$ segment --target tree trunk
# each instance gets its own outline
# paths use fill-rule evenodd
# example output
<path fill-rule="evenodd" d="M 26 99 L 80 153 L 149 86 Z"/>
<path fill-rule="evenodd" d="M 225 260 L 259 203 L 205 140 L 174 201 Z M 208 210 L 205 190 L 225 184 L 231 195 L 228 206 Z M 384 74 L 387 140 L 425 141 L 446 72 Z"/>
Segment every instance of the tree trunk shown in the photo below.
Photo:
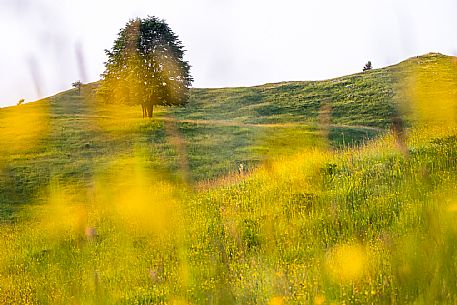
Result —
<path fill-rule="evenodd" d="M 146 111 L 145 104 L 143 103 L 141 104 L 142 110 L 142 117 L 145 118 L 146 116 Z"/>
<path fill-rule="evenodd" d="M 148 104 L 147 107 L 147 114 L 149 118 L 152 118 L 153 114 L 153 104 Z"/>

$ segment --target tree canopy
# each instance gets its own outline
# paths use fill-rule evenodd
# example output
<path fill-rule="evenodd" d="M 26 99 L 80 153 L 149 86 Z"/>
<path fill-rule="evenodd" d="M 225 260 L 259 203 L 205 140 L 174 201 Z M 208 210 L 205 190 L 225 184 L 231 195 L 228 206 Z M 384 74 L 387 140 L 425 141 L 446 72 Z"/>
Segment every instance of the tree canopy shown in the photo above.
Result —
<path fill-rule="evenodd" d="M 104 50 L 109 59 L 105 63 L 105 68 L 99 89 L 98 94 L 105 102 L 110 103 L 140 104 L 143 109 L 143 116 L 152 117 L 154 105 L 170 106 L 175 105 L 184 105 L 188 99 L 188 90 L 193 80 L 190 74 L 190 65 L 183 59 L 184 51 L 182 43 L 164 20 L 149 16 L 144 19 L 137 18 L 129 21 L 119 33 L 111 50 Z"/>

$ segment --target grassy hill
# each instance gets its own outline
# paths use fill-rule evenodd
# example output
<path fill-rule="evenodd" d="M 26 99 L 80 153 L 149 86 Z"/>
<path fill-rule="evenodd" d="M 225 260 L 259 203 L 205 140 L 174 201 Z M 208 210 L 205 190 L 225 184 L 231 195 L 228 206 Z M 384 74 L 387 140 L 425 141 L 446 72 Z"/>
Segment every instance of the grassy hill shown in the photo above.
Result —
<path fill-rule="evenodd" d="M 138 149 L 149 158 L 149 166 L 160 172 L 175 175 L 180 167 L 185 171 L 188 179 L 195 182 L 217 178 L 237 171 L 241 163 L 250 170 L 273 155 L 294 153 L 314 142 L 319 136 L 318 115 L 322 104 L 331 104 L 330 142 L 335 147 L 360 143 L 381 133 L 388 127 L 395 108 L 393 101 L 395 68 L 386 68 L 321 82 L 289 82 L 245 88 L 192 89 L 189 104 L 184 108 L 159 108 L 153 120 L 141 119 L 140 109 L 118 105 L 97 105 L 92 98 L 98 83 L 86 85 L 80 97 L 74 89 L 34 103 L 0 109 L 0 115 L 2 158 L 0 162 L 2 170 L 1 183 L 6 186 L 0 189 L 1 202 L 13 205 L 33 202 L 33 196 L 52 179 L 84 179 L 93 175 L 95 169 L 119 155 L 127 155 Z M 181 139 L 183 143 L 177 148 L 174 139 Z"/>
<path fill-rule="evenodd" d="M 153 120 L 141 119 L 140 109 L 118 105 L 99 105 L 92 99 L 98 83 L 86 85 L 80 97 L 75 89 L 34 103 L 0 109 L 0 116 L 2 157 L 0 161 L 2 187 L 0 191 L 0 198 L 3 203 L 4 215 L 12 214 L 8 207 L 33 202 L 35 194 L 52 180 L 90 180 L 97 168 L 116 158 L 139 152 L 148 158 L 148 167 L 173 179 L 184 179 L 193 183 L 203 182 L 237 172 L 241 163 L 248 172 L 260 164 L 279 155 L 291 155 L 311 145 L 326 145 L 326 133 L 330 145 L 336 148 L 357 145 L 384 133 L 389 127 L 393 116 L 399 111 L 397 105 L 403 91 L 397 79 L 402 79 L 415 66 L 425 69 L 434 65 L 445 67 L 449 57 L 433 53 L 428 55 L 410 59 L 398 65 L 325 81 L 313 82 L 289 82 L 244 88 L 192 89 L 189 104 L 184 108 L 158 108 Z M 330 120 L 328 126 L 319 126 L 319 112 L 326 104 Z"/>
<path fill-rule="evenodd" d="M 92 97 L 96 84 L 86 85 L 81 96 L 71 90 L 37 102 L 0 110 L 0 240 L 4 250 L 0 260 L 0 303 L 11 304 L 421 304 L 454 304 L 457 299 L 455 276 L 457 231 L 455 226 L 457 145 L 456 136 L 457 64 L 453 58 L 437 54 L 429 54 L 386 68 L 321 82 L 290 82 L 246 88 L 193 89 L 187 108 L 159 108 L 153 120 L 142 119 L 140 108 L 96 104 Z M 400 115 L 407 131 L 399 127 L 390 134 L 389 127 Z M 237 172 L 241 162 L 246 167 L 241 174 Z"/>

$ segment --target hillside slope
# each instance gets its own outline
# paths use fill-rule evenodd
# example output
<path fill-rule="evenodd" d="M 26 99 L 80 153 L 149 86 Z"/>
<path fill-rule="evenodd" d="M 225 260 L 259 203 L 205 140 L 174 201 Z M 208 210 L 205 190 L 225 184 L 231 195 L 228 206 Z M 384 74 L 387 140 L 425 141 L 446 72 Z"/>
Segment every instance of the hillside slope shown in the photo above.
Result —
<path fill-rule="evenodd" d="M 246 123 L 288 123 L 292 122 L 305 123 L 316 122 L 323 103 L 331 105 L 332 111 L 332 123 L 339 125 L 355 125 L 388 128 L 391 122 L 392 116 L 397 114 L 396 104 L 402 102 L 405 78 L 414 71 L 418 69 L 449 69 L 452 57 L 447 56 L 437 53 L 430 53 L 425 55 L 411 58 L 392 66 L 328 80 L 322 81 L 294 82 L 285 82 L 252 87 L 209 89 L 192 89 L 191 99 L 187 108 L 175 108 L 171 110 L 178 117 L 184 119 L 229 120 Z"/>
<path fill-rule="evenodd" d="M 389 69 L 379 69 L 326 81 L 308 82 L 288 82 L 243 88 L 205 89 L 193 89 L 190 102 L 188 107 L 189 111 L 177 109 L 173 111 L 181 118 L 206 119 L 229 119 L 247 123 L 265 123 L 316 122 L 319 111 L 323 103 L 331 104 L 333 111 L 332 122 L 336 124 L 361 125 L 380 127 L 387 127 L 389 123 L 389 118 L 393 112 L 392 106 L 394 75 Z"/>
<path fill-rule="evenodd" d="M 279 106 L 276 119 L 271 114 L 259 115 L 256 123 L 233 107 L 225 116 L 217 117 L 226 97 L 198 98 L 194 90 L 189 109 L 161 109 L 153 120 L 139 119 L 139 109 L 120 105 L 98 105 L 91 100 L 92 85 L 86 86 L 82 97 L 73 90 L 42 101 L 0 110 L 0 245 L 0 304 L 373 304 L 457 304 L 457 226 L 457 60 L 431 53 L 425 57 L 414 58 L 388 69 L 397 69 L 393 114 L 402 113 L 402 117 L 395 117 L 392 131 L 362 146 L 334 149 L 328 145 L 326 130 L 316 125 L 316 117 L 297 112 L 297 121 L 275 121 L 283 113 Z M 378 130 L 384 125 L 369 126 L 335 115 L 330 126 L 343 132 Z M 261 164 L 250 173 L 226 174 L 239 156 L 256 158 Z M 195 188 L 194 178 L 223 175 L 224 181 L 212 181 L 203 188 Z M 255 88 L 217 89 L 227 93 Z M 237 98 L 239 108 L 248 104 Z M 369 120 L 379 117 L 373 111 Z M 202 116 L 190 117 L 198 111 Z M 210 103 L 215 98 L 222 103 Z"/>
<path fill-rule="evenodd" d="M 428 55 L 410 59 L 398 65 L 321 82 L 289 82 L 245 88 L 201 89 L 192 89 L 189 104 L 184 108 L 159 108 L 153 120 L 141 119 L 141 109 L 119 105 L 99 105 L 91 98 L 97 83 L 86 85 L 80 97 L 74 89 L 37 102 L 0 110 L 0 145 L 2 152 L 0 159 L 0 197 L 2 214 L 11 216 L 10 208 L 18 204 L 34 202 L 37 196 L 50 181 L 75 181 L 79 183 L 88 183 L 96 172 L 113 159 L 138 153 L 146 158 L 150 168 L 172 179 L 183 179 L 194 182 L 217 178 L 238 171 L 241 163 L 245 172 L 274 156 L 292 154 L 311 145 L 326 145 L 325 133 L 329 132 L 329 140 L 334 147 L 360 143 L 381 133 L 389 127 L 392 116 L 396 113 L 395 101 L 399 78 L 413 66 L 425 69 L 434 65 L 445 66 L 450 58 L 437 54 Z M 331 105 L 329 130 L 323 132 L 317 123 L 321 105 Z"/>

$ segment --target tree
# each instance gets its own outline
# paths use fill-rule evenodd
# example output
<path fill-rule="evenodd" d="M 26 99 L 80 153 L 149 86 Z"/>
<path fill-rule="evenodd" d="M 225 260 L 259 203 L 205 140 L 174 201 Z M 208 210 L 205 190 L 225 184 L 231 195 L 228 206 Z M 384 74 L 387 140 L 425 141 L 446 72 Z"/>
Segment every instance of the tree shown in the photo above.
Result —
<path fill-rule="evenodd" d="M 143 111 L 143 116 L 153 117 L 153 106 L 158 105 L 168 106 L 177 105 L 184 105 L 188 99 L 188 90 L 193 80 L 190 74 L 190 65 L 183 59 L 184 50 L 181 42 L 164 20 L 149 16 L 144 19 L 137 18 L 129 21 L 119 33 L 111 50 L 105 50 L 108 59 L 105 63 L 105 72 L 101 75 L 102 79 L 97 94 L 107 103 L 121 103 L 133 105 L 141 104 Z"/>
<path fill-rule="evenodd" d="M 23 98 L 21 99 L 17 102 L 17 104 L 18 106 L 23 104 L 25 101 L 25 99 Z"/>
<path fill-rule="evenodd" d="M 372 69 L 372 65 L 371 61 L 368 61 L 363 68 L 363 71 L 371 70 Z"/>
<path fill-rule="evenodd" d="M 73 83 L 72 82 L 72 86 L 76 88 L 77 90 L 78 88 L 78 94 L 79 96 L 81 92 L 82 82 L 78 80 L 79 81 L 77 81 Z"/>

